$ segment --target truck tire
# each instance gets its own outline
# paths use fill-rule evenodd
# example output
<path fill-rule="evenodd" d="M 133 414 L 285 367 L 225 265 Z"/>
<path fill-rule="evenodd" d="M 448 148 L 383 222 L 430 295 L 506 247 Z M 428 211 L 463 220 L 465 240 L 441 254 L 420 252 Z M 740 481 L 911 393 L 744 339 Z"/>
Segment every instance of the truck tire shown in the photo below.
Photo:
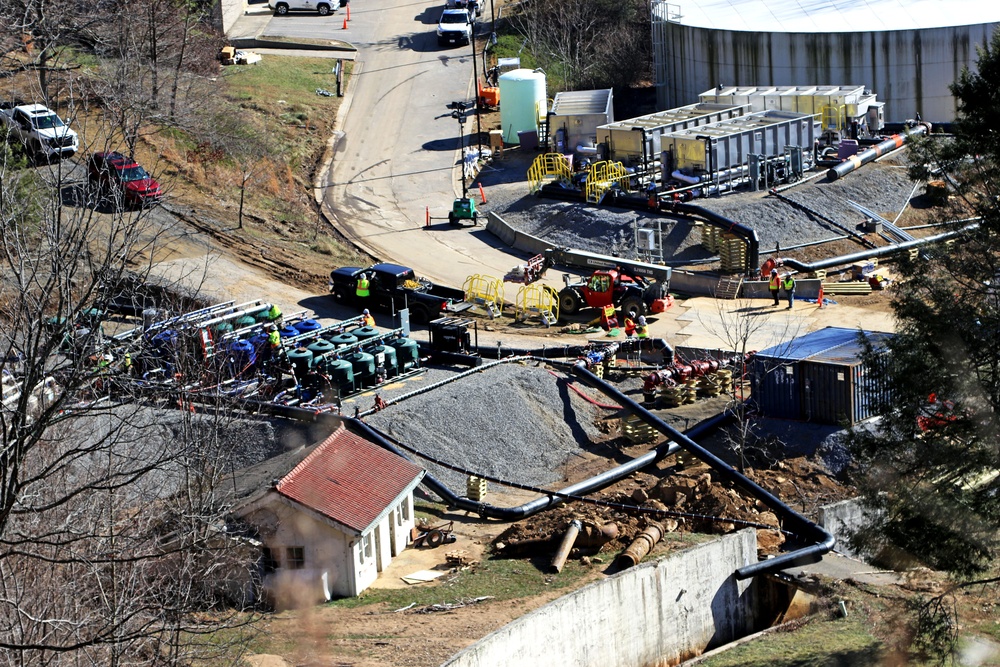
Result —
<path fill-rule="evenodd" d="M 410 306 L 410 315 L 411 321 L 417 324 L 428 324 L 430 320 L 429 312 L 426 306 L 418 304 Z"/>
<path fill-rule="evenodd" d="M 321 3 L 317 5 L 317 10 L 320 16 L 328 16 L 331 12 L 331 6 L 325 3 Z"/>
<path fill-rule="evenodd" d="M 641 299 L 634 297 L 629 297 L 624 299 L 621 306 L 621 311 L 623 316 L 636 318 L 646 314 L 646 309 L 645 304 Z"/>
<path fill-rule="evenodd" d="M 275 14 L 282 16 L 287 15 L 288 11 L 289 11 L 289 7 L 287 3 L 278 3 L 275 7 Z"/>
<path fill-rule="evenodd" d="M 582 304 L 582 300 L 579 294 L 575 289 L 569 288 L 565 288 L 559 292 L 559 312 L 563 315 L 572 315 L 576 313 L 580 310 Z"/>

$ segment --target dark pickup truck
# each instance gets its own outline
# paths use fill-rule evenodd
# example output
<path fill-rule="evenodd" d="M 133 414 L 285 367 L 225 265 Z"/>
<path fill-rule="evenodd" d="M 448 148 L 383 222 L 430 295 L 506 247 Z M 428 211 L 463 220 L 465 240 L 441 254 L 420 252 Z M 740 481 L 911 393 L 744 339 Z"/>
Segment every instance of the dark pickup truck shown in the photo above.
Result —
<path fill-rule="evenodd" d="M 416 276 L 413 269 L 399 265 L 387 263 L 379 263 L 368 268 L 354 267 L 343 267 L 333 270 L 330 275 L 329 290 L 338 302 L 378 311 L 394 313 L 404 308 L 409 308 L 411 320 L 417 323 L 426 323 L 444 314 L 462 312 L 473 306 L 464 301 L 464 292 L 459 289 L 438 285 Z M 368 297 L 358 297 L 356 293 L 358 279 L 361 273 L 365 273 L 370 281 Z"/>

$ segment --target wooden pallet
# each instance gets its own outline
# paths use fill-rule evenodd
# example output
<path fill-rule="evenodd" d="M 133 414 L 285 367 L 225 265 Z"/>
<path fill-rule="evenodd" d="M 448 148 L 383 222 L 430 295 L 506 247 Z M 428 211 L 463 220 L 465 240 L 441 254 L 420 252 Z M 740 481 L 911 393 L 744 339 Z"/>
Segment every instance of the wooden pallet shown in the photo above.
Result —
<path fill-rule="evenodd" d="M 717 299 L 733 300 L 738 297 L 743 281 L 742 277 L 735 278 L 723 277 L 720 280 L 716 288 L 715 295 Z"/>
<path fill-rule="evenodd" d="M 824 295 L 861 295 L 870 294 L 872 291 L 871 285 L 867 282 L 858 282 L 845 282 L 823 283 L 822 287 Z"/>

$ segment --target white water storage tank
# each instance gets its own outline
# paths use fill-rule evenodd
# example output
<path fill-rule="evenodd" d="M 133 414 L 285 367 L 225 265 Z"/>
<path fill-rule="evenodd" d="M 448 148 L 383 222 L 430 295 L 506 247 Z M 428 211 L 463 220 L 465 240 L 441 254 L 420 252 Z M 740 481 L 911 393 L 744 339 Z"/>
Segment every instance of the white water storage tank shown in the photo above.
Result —
<path fill-rule="evenodd" d="M 501 126 L 503 141 L 507 144 L 519 144 L 518 132 L 537 131 L 539 114 L 544 118 L 547 112 L 545 74 L 539 70 L 517 69 L 503 74 L 499 77 Z"/>

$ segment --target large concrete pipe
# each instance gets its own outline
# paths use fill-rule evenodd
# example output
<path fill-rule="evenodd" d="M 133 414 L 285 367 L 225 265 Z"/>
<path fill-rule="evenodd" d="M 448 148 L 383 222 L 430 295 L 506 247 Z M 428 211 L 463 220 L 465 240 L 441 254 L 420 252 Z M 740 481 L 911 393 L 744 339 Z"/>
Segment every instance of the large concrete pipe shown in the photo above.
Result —
<path fill-rule="evenodd" d="M 663 529 L 659 524 L 651 523 L 648 527 L 637 536 L 625 551 L 621 554 L 619 558 L 628 568 L 637 565 L 652 549 L 655 544 L 659 542 L 663 535 Z"/>
<path fill-rule="evenodd" d="M 906 128 L 902 133 L 894 135 L 878 144 L 847 158 L 838 165 L 829 169 L 826 174 L 830 180 L 835 180 L 888 153 L 899 148 L 911 138 L 928 133 L 930 128 L 930 124 L 921 122 L 912 127 Z"/>

